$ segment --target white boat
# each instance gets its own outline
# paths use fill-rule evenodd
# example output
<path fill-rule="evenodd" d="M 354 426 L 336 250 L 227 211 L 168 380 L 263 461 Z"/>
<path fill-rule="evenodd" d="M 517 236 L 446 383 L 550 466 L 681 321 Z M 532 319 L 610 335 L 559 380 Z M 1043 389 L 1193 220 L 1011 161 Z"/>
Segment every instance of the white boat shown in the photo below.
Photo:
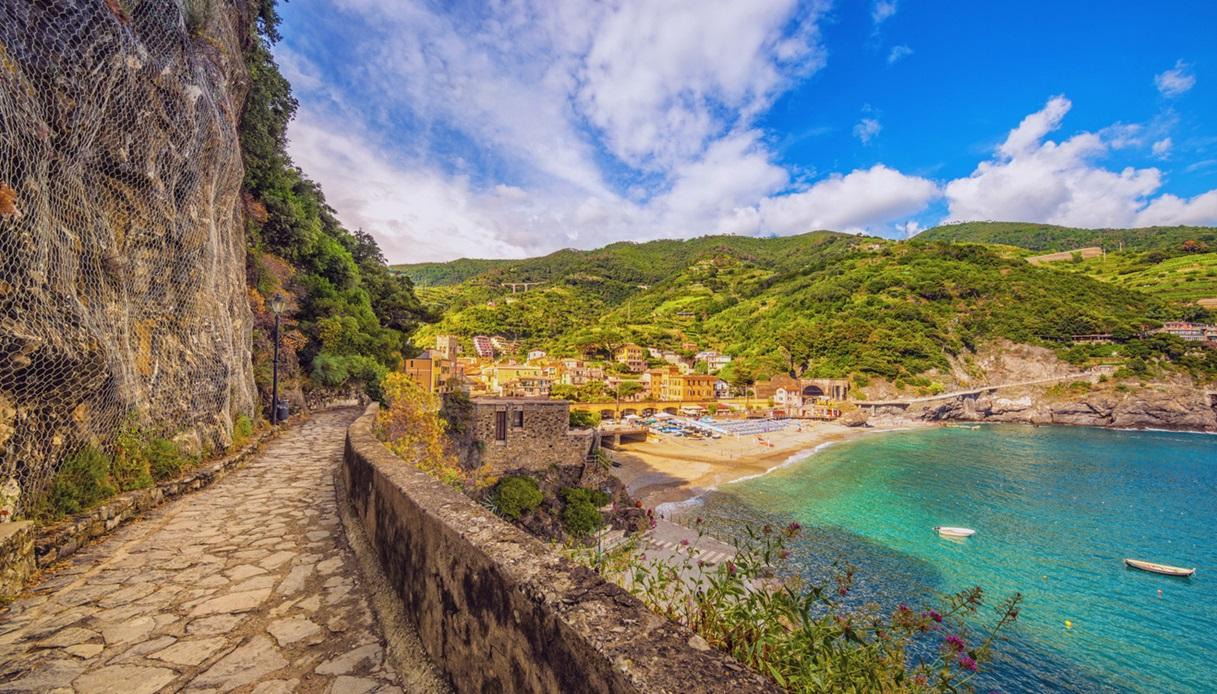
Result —
<path fill-rule="evenodd" d="M 1170 576 L 1183 577 L 1189 577 L 1195 574 L 1195 568 L 1184 568 L 1125 558 L 1124 563 L 1129 567 L 1149 572 Z"/>
<path fill-rule="evenodd" d="M 964 538 L 972 536 L 977 532 L 973 529 L 959 527 L 937 526 L 934 529 L 940 536 L 952 538 Z"/>

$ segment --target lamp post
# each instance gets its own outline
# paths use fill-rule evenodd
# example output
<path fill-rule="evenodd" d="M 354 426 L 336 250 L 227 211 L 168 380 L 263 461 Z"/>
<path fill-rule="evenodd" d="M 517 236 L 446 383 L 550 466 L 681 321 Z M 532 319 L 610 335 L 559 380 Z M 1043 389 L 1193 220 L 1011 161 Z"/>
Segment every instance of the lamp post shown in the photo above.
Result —
<path fill-rule="evenodd" d="M 272 391 L 271 414 L 270 420 L 272 425 L 277 425 L 279 421 L 278 392 L 278 378 L 280 335 L 280 317 L 285 304 L 284 298 L 281 294 L 277 293 L 271 298 L 270 307 L 275 316 L 274 331 L 273 363 L 272 370 Z"/>

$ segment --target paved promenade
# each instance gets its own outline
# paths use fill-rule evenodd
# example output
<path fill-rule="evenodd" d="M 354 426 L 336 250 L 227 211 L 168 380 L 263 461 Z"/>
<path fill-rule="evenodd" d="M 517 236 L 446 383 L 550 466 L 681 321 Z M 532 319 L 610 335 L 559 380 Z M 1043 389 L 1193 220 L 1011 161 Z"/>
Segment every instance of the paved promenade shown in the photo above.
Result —
<path fill-rule="evenodd" d="M 341 459 L 346 425 L 355 417 L 354 409 L 321 413 L 272 442 L 259 456 L 211 487 L 168 504 L 70 559 L 67 567 L 49 576 L 33 593 L 0 612 L 0 691 L 149 693 L 163 691 L 333 692 L 337 693 L 438 691 L 428 664 L 420 661 L 399 674 L 386 658 L 386 641 L 370 608 L 371 597 L 338 519 L 332 472 Z"/>

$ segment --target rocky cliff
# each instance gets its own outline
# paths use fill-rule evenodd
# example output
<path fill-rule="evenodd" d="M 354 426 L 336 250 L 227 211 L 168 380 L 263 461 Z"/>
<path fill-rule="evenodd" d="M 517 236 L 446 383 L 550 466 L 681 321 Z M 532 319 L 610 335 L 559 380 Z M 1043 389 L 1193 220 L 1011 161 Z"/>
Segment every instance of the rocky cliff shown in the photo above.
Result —
<path fill-rule="evenodd" d="M 250 363 L 251 317 L 246 299 L 244 233 L 239 201 L 243 173 L 237 129 L 248 82 L 242 55 L 250 36 L 251 19 L 244 0 L 58 0 L 0 3 L 0 477 L 16 475 L 27 497 L 37 495 L 63 460 L 86 443 L 105 444 L 127 421 L 138 421 L 200 447 L 228 442 L 234 416 L 253 413 L 255 392 Z"/>
<path fill-rule="evenodd" d="M 1021 392 L 958 398 L 929 403 L 910 409 L 905 416 L 931 421 L 954 420 L 1080 425 L 1122 428 L 1144 428 L 1217 432 L 1217 397 L 1202 388 L 1187 384 L 1174 383 L 1130 384 L 1099 384 L 1091 388 L 1045 388 L 1027 389 Z"/>

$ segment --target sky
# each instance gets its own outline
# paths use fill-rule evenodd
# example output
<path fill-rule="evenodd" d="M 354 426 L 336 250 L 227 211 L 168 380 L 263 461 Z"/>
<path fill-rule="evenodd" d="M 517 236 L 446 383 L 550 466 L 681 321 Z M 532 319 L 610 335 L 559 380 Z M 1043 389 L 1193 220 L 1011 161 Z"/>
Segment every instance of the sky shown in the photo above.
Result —
<path fill-rule="evenodd" d="M 903 238 L 943 222 L 981 220 L 1029 221 L 1091 228 L 1217 223 L 1217 2 L 1130 2 L 846 0 L 498 0 L 487 2 L 392 0 L 293 0 L 280 4 L 283 39 L 273 50 L 301 105 L 289 132 L 289 153 L 307 175 L 319 182 L 344 225 L 373 233 L 391 262 L 536 256 L 563 248 L 595 248 L 609 243 L 725 233 L 768 237 L 825 229 Z"/>

